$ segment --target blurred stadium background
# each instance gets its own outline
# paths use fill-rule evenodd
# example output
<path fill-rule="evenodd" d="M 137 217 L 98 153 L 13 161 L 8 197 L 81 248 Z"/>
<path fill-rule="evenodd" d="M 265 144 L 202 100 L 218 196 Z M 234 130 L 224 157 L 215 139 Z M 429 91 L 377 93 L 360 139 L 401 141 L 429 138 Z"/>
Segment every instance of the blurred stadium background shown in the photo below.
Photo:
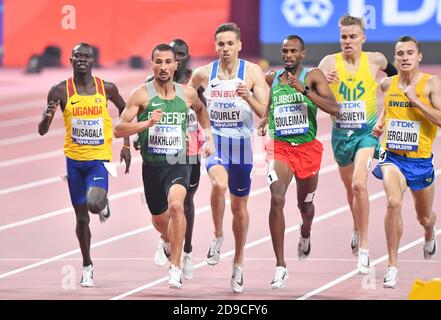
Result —
<path fill-rule="evenodd" d="M 316 64 L 325 55 L 339 50 L 337 20 L 346 12 L 366 18 L 368 40 L 365 50 L 380 50 L 391 59 L 393 51 L 393 42 L 399 35 L 410 34 L 417 37 L 423 43 L 424 63 L 441 64 L 441 0 L 260 0 L 127 0 L 123 2 L 116 0 L 33 0 L 0 0 L 0 53 L 2 66 L 23 68 L 38 64 L 45 66 L 68 65 L 71 49 L 76 42 L 87 42 L 96 47 L 100 65 L 108 67 L 123 63 L 133 67 L 143 67 L 151 50 L 157 43 L 168 42 L 177 37 L 189 42 L 192 58 L 212 58 L 214 54 L 213 35 L 215 29 L 221 22 L 232 21 L 237 22 L 243 33 L 243 56 L 247 58 L 263 59 L 270 64 L 279 64 L 280 41 L 288 34 L 298 34 L 305 39 L 308 50 L 307 64 Z"/>

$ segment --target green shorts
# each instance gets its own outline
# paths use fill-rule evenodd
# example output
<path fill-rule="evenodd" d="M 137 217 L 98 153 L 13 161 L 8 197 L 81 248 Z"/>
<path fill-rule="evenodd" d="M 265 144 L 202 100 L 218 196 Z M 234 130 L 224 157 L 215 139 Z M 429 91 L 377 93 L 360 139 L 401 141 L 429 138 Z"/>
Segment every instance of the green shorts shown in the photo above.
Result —
<path fill-rule="evenodd" d="M 379 138 L 372 135 L 370 129 L 369 131 L 365 130 L 361 131 L 353 130 L 351 135 L 341 134 L 339 129 L 339 134 L 336 134 L 333 130 L 332 135 L 332 146 L 334 154 L 334 158 L 339 166 L 344 167 L 353 163 L 356 155 L 356 152 L 360 149 L 370 147 L 375 147 L 375 152 L 374 157 L 378 160 L 379 148 L 380 150 Z"/>

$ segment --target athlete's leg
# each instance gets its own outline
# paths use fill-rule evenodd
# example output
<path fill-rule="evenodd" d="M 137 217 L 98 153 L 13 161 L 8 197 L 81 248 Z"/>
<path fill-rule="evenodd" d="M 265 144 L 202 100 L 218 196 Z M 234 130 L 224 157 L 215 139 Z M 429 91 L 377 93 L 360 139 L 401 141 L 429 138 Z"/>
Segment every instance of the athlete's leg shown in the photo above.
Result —
<path fill-rule="evenodd" d="M 186 226 L 186 221 L 184 213 L 184 200 L 187 192 L 185 187 L 179 184 L 175 184 L 170 187 L 168 196 L 169 214 L 170 218 L 168 226 L 168 232 L 171 248 L 171 263 L 176 266 L 180 266 L 181 256 Z"/>
<path fill-rule="evenodd" d="M 389 266 L 397 267 L 398 263 L 397 258 L 399 244 L 403 229 L 401 213 L 402 203 L 402 199 L 407 186 L 406 183 L 405 177 L 395 165 L 386 164 L 381 167 L 383 175 L 383 183 L 387 199 L 387 212 L 385 218 L 385 229 L 389 259 Z"/>
<path fill-rule="evenodd" d="M 436 213 L 432 210 L 433 204 L 435 191 L 435 187 L 433 182 L 429 187 L 415 191 L 411 191 L 414 199 L 416 212 L 417 214 L 417 219 L 423 227 L 425 231 L 425 240 L 428 241 L 434 237 L 433 233 L 436 221 Z"/>
<path fill-rule="evenodd" d="M 352 189 L 352 180 L 354 169 L 354 165 L 353 163 L 344 167 L 338 166 L 340 177 L 345 187 L 347 200 L 353 219 L 354 230 L 357 231 L 356 217 L 355 217 L 353 209 L 353 201 L 354 195 Z"/>
<path fill-rule="evenodd" d="M 104 166 L 103 161 L 98 160 L 94 160 L 89 162 L 87 172 L 85 177 L 87 192 L 87 203 L 88 209 L 91 213 L 98 214 L 105 208 L 107 204 L 108 182 L 108 173 Z"/>
<path fill-rule="evenodd" d="M 367 190 L 367 180 L 371 163 L 373 158 L 374 152 L 375 150 L 373 146 L 368 148 L 363 148 L 358 150 L 355 157 L 352 181 L 352 195 L 353 193 L 352 211 L 356 227 L 359 237 L 359 249 L 368 249 L 368 234 L 369 212 L 369 196 Z"/>
<path fill-rule="evenodd" d="M 98 214 L 106 207 L 107 203 L 107 190 L 100 187 L 91 187 L 88 189 L 87 196 L 87 207 L 90 212 L 96 214 Z"/>
<path fill-rule="evenodd" d="M 188 253 L 192 252 L 192 236 L 194 224 L 195 210 L 194 201 L 193 199 L 196 192 L 197 188 L 191 191 L 188 191 L 184 201 L 184 212 L 186 220 L 185 242 L 184 249 L 184 253 Z"/>
<path fill-rule="evenodd" d="M 220 165 L 215 165 L 208 169 L 208 174 L 210 178 L 212 186 L 211 195 L 211 201 L 212 217 L 214 225 L 214 236 L 217 238 L 223 236 L 223 220 L 225 208 L 225 194 L 227 190 L 228 184 L 228 175 L 226 170 L 224 166 Z"/>
<path fill-rule="evenodd" d="M 83 259 L 83 266 L 88 266 L 92 264 L 92 261 L 90 255 L 91 233 L 89 226 L 90 219 L 87 204 L 87 190 L 86 181 L 87 163 L 81 162 L 66 158 L 67 179 L 71 201 L 76 215 L 76 228 L 75 228 L 77 239 L 78 239 Z"/>
<path fill-rule="evenodd" d="M 269 224 L 273 247 L 276 258 L 276 267 L 280 266 L 287 267 L 284 258 L 284 243 L 285 223 L 284 214 L 285 196 L 289 185 L 293 176 L 291 169 L 282 161 L 276 160 L 269 163 L 268 171 L 269 181 L 273 180 L 270 185 L 271 197 L 271 204 L 269 216 Z"/>
<path fill-rule="evenodd" d="M 75 228 L 77 239 L 78 239 L 83 260 L 83 266 L 88 266 L 92 264 L 92 261 L 90 255 L 91 233 L 89 226 L 90 219 L 88 211 L 87 204 L 85 203 L 83 204 L 79 204 L 73 206 L 76 216 L 76 230 Z"/>
<path fill-rule="evenodd" d="M 152 221 L 153 225 L 157 231 L 161 234 L 162 239 L 166 242 L 170 242 L 169 237 L 168 231 L 169 219 L 169 209 L 166 210 L 166 211 L 160 214 L 156 214 L 152 215 Z"/>
<path fill-rule="evenodd" d="M 192 236 L 194 224 L 195 211 L 194 200 L 194 196 L 198 188 L 200 179 L 200 164 L 199 162 L 196 164 L 192 164 L 191 167 L 190 182 L 189 189 L 186 195 L 184 202 L 184 211 L 186 219 L 186 227 L 184 249 L 184 253 L 192 253 Z"/>
<path fill-rule="evenodd" d="M 248 212 L 247 207 L 248 196 L 239 197 L 232 194 L 230 194 L 231 204 L 231 209 L 233 216 L 232 227 L 235 240 L 235 246 L 234 265 L 243 266 L 244 254 L 244 248 L 246 241 L 247 234 L 249 221 L 249 216 Z"/>
<path fill-rule="evenodd" d="M 297 191 L 297 205 L 301 213 L 302 218 L 303 222 L 301 230 L 301 235 L 304 239 L 310 237 L 310 233 L 313 220 L 315 212 L 315 208 L 313 202 L 318 183 L 318 174 L 305 179 L 301 179 L 296 177 Z"/>

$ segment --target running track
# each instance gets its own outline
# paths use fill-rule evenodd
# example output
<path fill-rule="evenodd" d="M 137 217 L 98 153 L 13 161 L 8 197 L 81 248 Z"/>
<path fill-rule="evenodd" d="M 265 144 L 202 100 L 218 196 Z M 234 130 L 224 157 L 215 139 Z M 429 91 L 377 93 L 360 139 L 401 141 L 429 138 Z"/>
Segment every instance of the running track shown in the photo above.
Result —
<path fill-rule="evenodd" d="M 441 276 L 441 256 L 439 252 L 430 263 L 424 260 L 422 254 L 422 229 L 416 221 L 410 192 L 406 192 L 403 207 L 404 230 L 401 244 L 399 282 L 395 290 L 381 288 L 382 278 L 387 262 L 387 255 L 383 224 L 386 203 L 381 181 L 369 177 L 370 211 L 370 256 L 374 271 L 368 276 L 357 275 L 355 269 L 356 259 L 351 253 L 349 245 L 352 221 L 345 198 L 345 192 L 332 157 L 329 117 L 320 113 L 318 137 L 325 147 L 318 190 L 315 199 L 316 215 L 312 230 L 312 251 L 308 260 L 301 262 L 297 260 L 300 215 L 295 202 L 295 185 L 291 186 L 287 193 L 285 250 L 290 277 L 284 290 L 273 290 L 268 286 L 274 274 L 275 260 L 269 233 L 268 218 L 270 195 L 266 180 L 262 138 L 256 137 L 254 177 L 249 201 L 250 223 L 245 256 L 244 293 L 232 294 L 229 284 L 234 244 L 231 228 L 231 213 L 227 205 L 224 224 L 224 241 L 220 265 L 213 267 L 206 265 L 204 260 L 213 232 L 209 202 L 210 183 L 204 171 L 195 199 L 196 209 L 193 250 L 196 266 L 194 279 L 185 282 L 181 290 L 168 289 L 168 267 L 157 267 L 152 260 L 159 237 L 151 224 L 150 215 L 142 197 L 141 163 L 138 153 L 132 149 L 132 165 L 130 174 L 124 175 L 123 166 L 118 166 L 119 178 L 110 178 L 110 196 L 112 207 L 112 218 L 105 224 L 100 224 L 97 216 L 91 216 L 92 246 L 92 257 L 95 267 L 95 288 L 80 288 L 79 283 L 81 275 L 81 258 L 75 233 L 75 217 L 71 206 L 66 183 L 62 178 L 65 173 L 65 160 L 62 152 L 63 128 L 61 114 L 58 110 L 49 133 L 43 137 L 38 136 L 37 127 L 45 102 L 46 93 L 52 84 L 71 75 L 71 69 L 45 70 L 41 75 L 27 76 L 16 70 L 0 70 L 0 299 L 214 299 L 218 300 L 261 299 L 283 300 L 306 299 L 407 299 L 415 278 L 426 280 Z M 137 71 L 122 69 L 97 69 L 95 74 L 118 85 L 125 100 L 133 88 L 144 80 L 148 70 Z M 113 144 L 114 160 L 118 164 L 122 140 Z M 441 206 L 438 179 L 434 210 Z M 441 171 L 441 161 L 437 156 L 434 161 L 438 175 Z M 424 71 L 440 74 L 441 68 L 432 66 Z M 434 147 L 435 155 L 441 146 L 440 139 L 436 139 Z M 117 118 L 116 108 L 110 106 L 112 117 Z"/>

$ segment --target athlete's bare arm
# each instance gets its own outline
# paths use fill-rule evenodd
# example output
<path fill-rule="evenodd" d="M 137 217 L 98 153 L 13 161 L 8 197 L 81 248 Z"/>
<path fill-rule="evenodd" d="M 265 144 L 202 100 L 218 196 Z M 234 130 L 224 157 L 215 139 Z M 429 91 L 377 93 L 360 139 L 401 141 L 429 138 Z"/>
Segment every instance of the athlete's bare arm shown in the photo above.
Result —
<path fill-rule="evenodd" d="M 261 69 L 258 65 L 253 63 L 247 62 L 246 77 L 247 85 L 239 84 L 236 91 L 238 95 L 244 99 L 250 106 L 259 118 L 261 118 L 266 108 L 268 100 L 269 89 L 267 84 L 263 73 Z M 249 82 L 251 82 L 251 87 L 249 87 Z M 252 96 L 249 90 L 253 92 Z"/>
<path fill-rule="evenodd" d="M 431 103 L 432 107 L 427 105 L 417 96 L 416 92 L 415 85 L 408 86 L 404 92 L 409 100 L 418 108 L 422 111 L 426 118 L 427 118 L 440 128 L 441 126 L 441 78 L 438 76 L 434 76 L 428 80 L 425 94 L 429 99 Z"/>
<path fill-rule="evenodd" d="M 322 110 L 327 113 L 335 116 L 338 112 L 339 108 L 337 103 L 335 97 L 329 87 L 327 79 L 323 72 L 319 68 L 314 68 L 309 71 L 306 80 L 307 84 L 309 79 L 309 85 L 312 93 L 308 94 L 308 98 L 318 106 Z"/>
<path fill-rule="evenodd" d="M 66 88 L 65 81 L 62 81 L 51 88 L 48 94 L 47 99 L 47 105 L 43 112 L 42 118 L 38 125 L 38 131 L 40 135 L 45 135 L 48 131 L 52 121 L 57 108 L 60 107 L 64 110 L 66 103 Z"/>
<path fill-rule="evenodd" d="M 330 89 L 329 89 L 327 80 L 325 76 L 321 70 L 317 68 L 312 68 L 308 73 L 305 80 L 306 85 L 310 87 L 307 97 L 323 111 L 332 115 L 336 115 L 338 112 L 338 106 L 334 96 Z M 287 79 L 289 85 L 301 93 L 305 90 L 305 86 L 294 76 L 289 73 Z"/>
<path fill-rule="evenodd" d="M 208 65 L 197 68 L 193 73 L 191 78 L 188 84 L 188 86 L 192 87 L 198 91 L 203 90 L 201 91 L 205 90 L 208 84 L 210 69 L 210 64 L 208 64 Z"/>
<path fill-rule="evenodd" d="M 330 83 L 336 83 L 340 82 L 338 74 L 335 67 L 336 60 L 335 58 L 335 54 L 331 54 L 333 55 L 328 55 L 323 58 L 319 64 L 318 68 L 324 73 L 329 84 Z"/>
<path fill-rule="evenodd" d="M 121 115 L 125 107 L 125 103 L 124 100 L 120 94 L 118 88 L 114 83 L 108 82 L 104 82 L 104 85 L 107 98 L 117 107 L 120 115 Z M 131 162 L 130 145 L 130 141 L 129 137 L 124 137 L 124 144 L 120 152 L 120 162 L 125 161 L 126 167 L 125 173 L 129 173 L 130 164 Z"/>
<path fill-rule="evenodd" d="M 257 134 L 260 136 L 265 136 L 266 134 L 266 127 L 269 121 L 269 117 L 272 101 L 271 102 L 272 92 L 272 83 L 273 83 L 276 72 L 273 70 L 269 70 L 271 71 L 268 71 L 265 77 L 265 80 L 268 85 L 270 89 L 269 97 L 267 105 L 264 113 L 257 129 Z"/>
<path fill-rule="evenodd" d="M 386 57 L 382 53 L 378 52 L 367 52 L 367 55 L 369 63 L 369 67 L 372 75 L 375 77 L 378 71 L 380 70 L 384 70 L 387 68 L 388 62 Z"/>
<path fill-rule="evenodd" d="M 386 112 L 386 108 L 384 107 L 375 125 L 372 130 L 372 135 L 378 137 L 379 137 L 384 133 L 384 129 Z M 381 80 L 380 84 L 380 88 L 384 94 L 387 91 L 389 87 L 391 82 L 391 78 L 390 77 L 386 77 Z"/>
<path fill-rule="evenodd" d="M 208 156 L 215 152 L 214 146 L 213 139 L 211 132 L 211 126 L 207 110 L 201 100 L 199 99 L 197 91 L 191 87 L 184 87 L 184 91 L 186 99 L 188 99 L 187 104 L 193 108 L 197 116 L 198 121 L 201 125 L 201 126 L 205 131 L 205 135 L 206 139 L 203 152 L 205 156 Z"/>
<path fill-rule="evenodd" d="M 145 85 L 141 85 L 132 92 L 127 101 L 126 106 L 120 117 L 120 119 L 116 125 L 114 129 L 114 134 L 117 138 L 121 137 L 125 137 L 141 132 L 147 128 L 151 127 L 157 122 L 161 120 L 162 114 L 162 109 L 157 109 L 153 111 L 151 117 L 147 120 L 139 122 L 132 122 L 139 112 L 145 109 L 149 101 L 149 99 Z"/>

